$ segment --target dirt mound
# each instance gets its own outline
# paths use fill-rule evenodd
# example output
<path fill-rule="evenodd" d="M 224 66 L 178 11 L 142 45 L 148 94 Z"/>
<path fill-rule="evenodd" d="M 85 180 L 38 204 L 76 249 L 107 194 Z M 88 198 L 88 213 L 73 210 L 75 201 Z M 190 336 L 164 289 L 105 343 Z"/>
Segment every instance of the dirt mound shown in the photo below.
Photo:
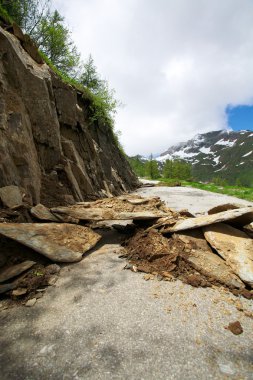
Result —
<path fill-rule="evenodd" d="M 193 252 L 198 258 L 197 246 L 195 242 L 190 240 L 186 243 L 180 239 L 180 236 L 175 235 L 166 239 L 158 230 L 152 229 L 148 231 L 144 230 L 139 230 L 129 239 L 125 243 L 125 247 L 127 251 L 127 258 L 130 263 L 129 269 L 136 271 L 148 273 L 161 277 L 165 280 L 169 280 L 178 279 L 192 286 L 197 287 L 224 286 L 237 295 L 242 295 L 253 300 L 253 293 L 243 287 L 239 289 L 225 278 L 219 275 L 218 271 L 208 272 L 208 268 L 200 266 L 198 271 L 195 267 L 199 267 L 192 258 Z M 193 234 L 199 238 L 200 233 L 203 240 L 201 231 Z M 229 273 L 229 280 L 233 275 L 233 273 Z M 213 254 L 210 248 L 209 255 Z M 218 261 L 220 260 L 217 254 Z"/>
<path fill-rule="evenodd" d="M 201 281 L 194 281 L 194 277 L 190 276 L 199 276 L 206 284 L 208 280 L 192 267 L 185 259 L 187 253 L 185 252 L 183 243 L 178 240 L 170 239 L 165 238 L 161 233 L 154 229 L 147 232 L 144 230 L 139 231 L 131 238 L 130 238 L 126 244 L 126 248 L 128 253 L 127 257 L 130 262 L 137 267 L 138 271 L 159 275 L 160 275 L 166 278 L 171 277 L 177 278 L 192 285 L 196 283 L 197 287 Z M 211 282 L 208 284 L 211 286 Z"/>

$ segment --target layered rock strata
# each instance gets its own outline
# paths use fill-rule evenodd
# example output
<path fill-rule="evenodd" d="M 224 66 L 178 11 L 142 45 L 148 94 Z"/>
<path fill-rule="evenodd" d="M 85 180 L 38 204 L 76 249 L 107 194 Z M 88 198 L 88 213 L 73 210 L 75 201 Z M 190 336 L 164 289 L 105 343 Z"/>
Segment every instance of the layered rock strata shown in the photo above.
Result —
<path fill-rule="evenodd" d="M 42 203 L 48 206 L 54 206 L 72 203 L 105 196 L 117 195 L 124 191 L 132 190 L 139 184 L 124 156 L 118 148 L 110 127 L 102 123 L 96 122 L 90 122 L 90 101 L 85 95 L 63 81 L 43 62 L 30 55 L 34 50 L 33 46 L 29 49 L 29 44 L 13 27 L 11 33 L 0 27 L 0 188 L 11 185 L 19 186 L 26 196 L 26 200 L 32 204 Z"/>

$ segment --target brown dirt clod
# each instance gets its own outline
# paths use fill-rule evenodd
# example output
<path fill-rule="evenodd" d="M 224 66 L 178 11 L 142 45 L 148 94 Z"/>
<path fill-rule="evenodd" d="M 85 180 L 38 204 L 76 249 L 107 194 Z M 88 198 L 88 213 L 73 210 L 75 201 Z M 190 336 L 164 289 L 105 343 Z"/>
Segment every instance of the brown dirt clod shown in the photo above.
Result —
<path fill-rule="evenodd" d="M 243 333 L 243 329 L 239 321 L 234 321 L 236 322 L 228 323 L 230 324 L 226 327 L 224 328 L 230 331 L 235 335 L 239 335 Z"/>

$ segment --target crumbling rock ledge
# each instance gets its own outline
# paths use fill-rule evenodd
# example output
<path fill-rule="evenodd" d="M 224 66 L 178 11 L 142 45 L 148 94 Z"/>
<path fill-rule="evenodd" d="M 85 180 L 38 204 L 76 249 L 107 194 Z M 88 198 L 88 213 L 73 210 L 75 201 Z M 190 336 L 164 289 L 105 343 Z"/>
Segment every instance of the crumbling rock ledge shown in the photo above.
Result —
<path fill-rule="evenodd" d="M 89 102 L 82 93 L 77 91 L 71 86 L 64 83 L 45 63 L 35 61 L 29 54 L 29 46 L 24 50 L 24 42 L 18 32 L 10 33 L 0 27 L 0 176 L 0 188 L 11 185 L 18 186 L 26 196 L 25 200 L 32 205 L 42 203 L 46 206 L 54 206 L 71 204 L 82 201 L 106 196 L 117 195 L 125 191 L 132 190 L 138 186 L 138 181 L 125 158 L 116 145 L 111 128 L 107 125 L 97 122 L 91 122 L 88 116 Z"/>

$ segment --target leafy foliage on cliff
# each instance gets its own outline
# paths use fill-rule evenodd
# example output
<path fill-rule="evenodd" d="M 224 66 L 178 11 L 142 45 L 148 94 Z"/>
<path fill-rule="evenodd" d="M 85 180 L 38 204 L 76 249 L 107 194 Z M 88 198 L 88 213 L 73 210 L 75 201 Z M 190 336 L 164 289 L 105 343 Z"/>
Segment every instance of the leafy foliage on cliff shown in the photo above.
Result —
<path fill-rule="evenodd" d="M 34 32 L 35 34 L 36 30 L 42 19 L 48 17 L 50 10 L 50 4 L 51 0 L 0 0 L 0 3 L 2 7 L 8 14 L 24 31 L 24 32 L 28 34 L 35 39 Z"/>
<path fill-rule="evenodd" d="M 48 17 L 43 17 L 36 31 L 35 40 L 39 48 L 53 63 L 57 68 L 57 69 L 73 78 L 77 76 L 79 70 L 80 60 L 80 55 L 78 52 L 76 47 L 70 37 L 70 33 L 68 29 L 64 26 L 64 18 L 60 15 L 58 11 L 54 11 L 53 13 L 48 15 Z"/>

